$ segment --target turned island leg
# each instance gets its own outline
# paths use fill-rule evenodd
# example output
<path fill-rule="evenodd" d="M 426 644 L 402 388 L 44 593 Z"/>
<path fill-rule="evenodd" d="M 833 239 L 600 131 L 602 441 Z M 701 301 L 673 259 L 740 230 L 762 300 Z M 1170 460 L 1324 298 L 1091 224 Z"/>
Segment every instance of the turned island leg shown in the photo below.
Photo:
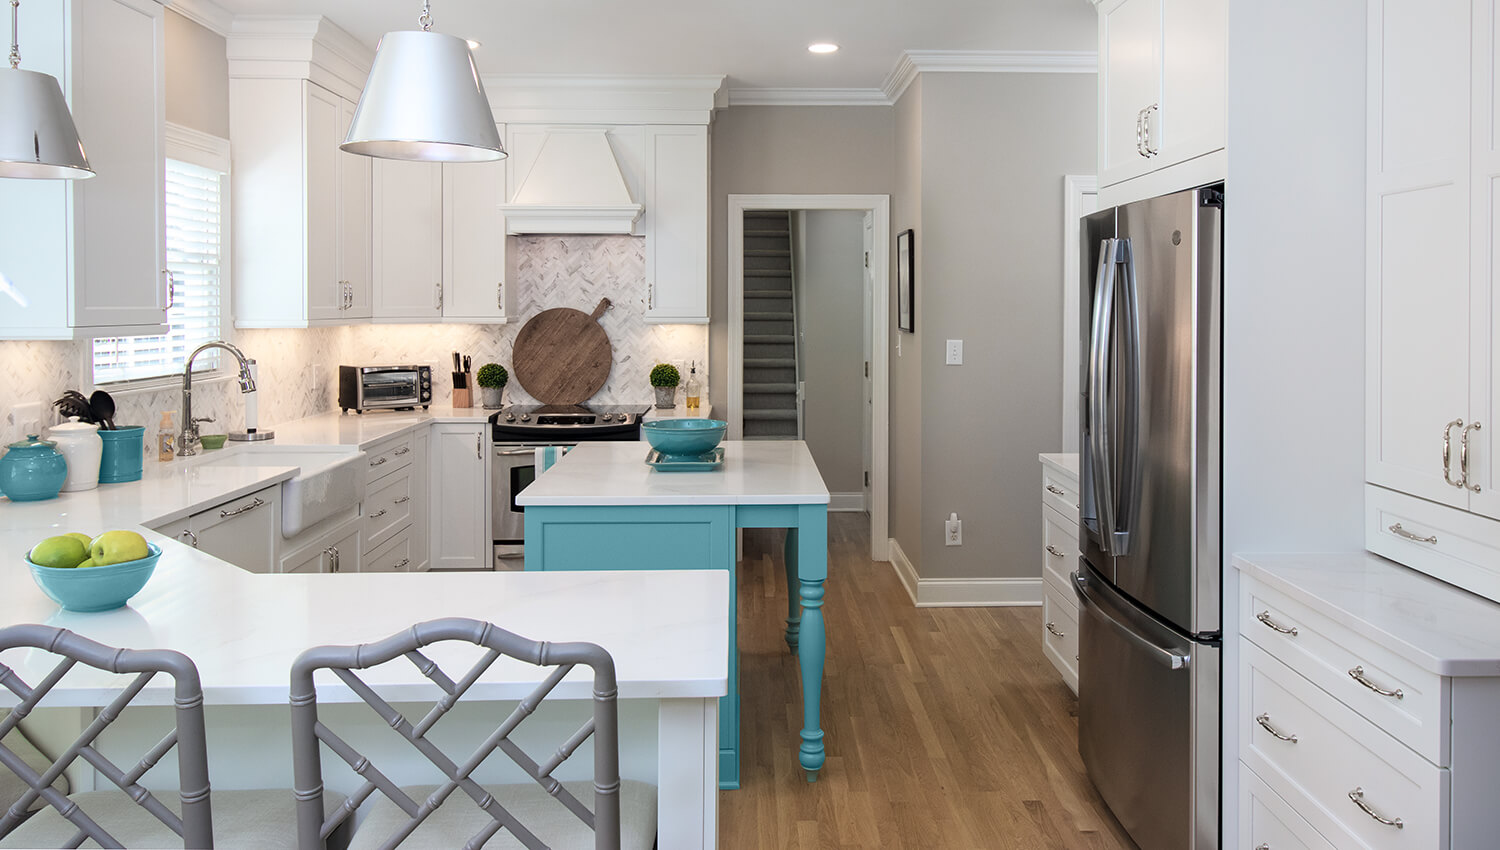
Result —
<path fill-rule="evenodd" d="M 789 527 L 786 531 L 784 555 L 788 592 L 788 614 L 786 621 L 785 641 L 793 654 L 797 654 L 798 650 L 801 618 L 800 589 L 798 575 L 798 529 Z"/>
<path fill-rule="evenodd" d="M 797 568 L 802 608 L 798 652 L 803 688 L 804 727 L 801 733 L 802 742 L 799 749 L 799 762 L 806 772 L 809 782 L 814 782 L 825 761 L 824 734 L 820 725 L 820 701 L 826 646 L 824 619 L 821 609 L 825 592 L 824 584 L 827 577 L 827 524 L 826 505 L 804 505 L 799 510 L 799 527 L 797 531 Z"/>

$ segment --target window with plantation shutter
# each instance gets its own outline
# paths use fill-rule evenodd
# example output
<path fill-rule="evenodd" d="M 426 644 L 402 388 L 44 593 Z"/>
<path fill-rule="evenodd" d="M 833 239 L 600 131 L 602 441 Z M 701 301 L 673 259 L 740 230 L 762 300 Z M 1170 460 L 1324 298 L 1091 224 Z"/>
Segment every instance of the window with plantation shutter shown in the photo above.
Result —
<path fill-rule="evenodd" d="M 168 334 L 94 339 L 92 357 L 94 385 L 101 385 L 181 375 L 187 355 L 204 342 L 223 337 L 226 302 L 223 281 L 225 227 L 223 190 L 227 176 L 219 169 L 170 158 L 166 160 L 165 210 L 166 262 L 172 284 L 170 306 L 167 312 Z M 194 363 L 194 374 L 215 371 L 219 365 L 219 350 L 205 351 Z"/>

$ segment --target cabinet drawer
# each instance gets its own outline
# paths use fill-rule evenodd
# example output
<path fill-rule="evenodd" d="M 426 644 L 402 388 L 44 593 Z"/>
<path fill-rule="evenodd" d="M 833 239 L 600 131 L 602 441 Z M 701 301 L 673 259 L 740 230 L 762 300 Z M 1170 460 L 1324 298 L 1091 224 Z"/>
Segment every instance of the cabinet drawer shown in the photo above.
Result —
<path fill-rule="evenodd" d="M 1334 846 L 1325 839 L 1284 800 L 1243 763 L 1240 763 L 1240 848 L 1266 848 L 1270 850 L 1335 850 Z"/>
<path fill-rule="evenodd" d="M 410 534 L 401 532 L 375 551 L 364 555 L 359 568 L 361 572 L 405 572 L 411 570 L 413 563 L 411 553 Z"/>
<path fill-rule="evenodd" d="M 280 573 L 294 573 L 355 572 L 361 569 L 359 520 L 352 519 L 319 535 L 306 545 L 282 557 L 280 564 Z"/>
<path fill-rule="evenodd" d="M 407 467 L 411 464 L 413 448 L 411 434 L 406 434 L 377 444 L 366 450 L 370 481 Z"/>
<path fill-rule="evenodd" d="M 1055 584 L 1067 596 L 1072 596 L 1069 575 L 1078 568 L 1078 527 L 1076 523 L 1065 522 L 1055 511 L 1043 508 L 1044 527 L 1042 560 L 1044 577 Z"/>
<path fill-rule="evenodd" d="M 371 484 L 361 508 L 362 551 L 369 552 L 386 541 L 398 530 L 407 526 L 410 522 L 412 489 L 410 469 L 405 469 L 386 475 Z"/>
<path fill-rule="evenodd" d="M 1372 848 L 1443 848 L 1448 846 L 1449 772 L 1431 764 L 1248 640 L 1241 640 L 1242 757 L 1246 764 L 1293 804 L 1322 835 L 1335 835 L 1334 842 Z M 1402 821 L 1400 827 L 1381 823 L 1376 817 Z M 1358 794 L 1371 811 L 1364 811 L 1353 797 Z M 1296 795 L 1305 795 L 1308 805 L 1297 805 Z"/>
<path fill-rule="evenodd" d="M 1500 522 L 1373 485 L 1367 485 L 1365 493 L 1365 547 L 1373 552 L 1490 599 L 1500 601 Z"/>
<path fill-rule="evenodd" d="M 1043 611 L 1044 623 L 1042 632 L 1044 653 L 1061 674 L 1068 685 L 1076 695 L 1078 688 L 1078 605 L 1074 595 L 1045 582 Z"/>
<path fill-rule="evenodd" d="M 1446 720 L 1451 709 L 1448 680 L 1424 670 L 1360 636 L 1318 612 L 1253 580 L 1245 581 L 1240 616 L 1242 634 L 1313 683 L 1436 765 L 1450 765 L 1450 729 Z M 1400 698 L 1380 694 L 1374 688 L 1401 693 Z"/>
<path fill-rule="evenodd" d="M 1078 521 L 1080 500 L 1078 483 L 1075 477 L 1057 471 L 1044 465 L 1043 470 L 1043 504 L 1051 506 L 1067 519 L 1076 525 Z"/>

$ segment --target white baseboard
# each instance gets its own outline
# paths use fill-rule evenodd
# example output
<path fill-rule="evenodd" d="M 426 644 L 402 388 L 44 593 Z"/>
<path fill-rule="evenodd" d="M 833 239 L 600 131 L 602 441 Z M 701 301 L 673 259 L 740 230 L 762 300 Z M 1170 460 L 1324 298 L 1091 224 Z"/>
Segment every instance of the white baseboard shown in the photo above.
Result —
<path fill-rule="evenodd" d="M 1038 606 L 1042 604 L 1043 588 L 1042 578 L 977 578 L 973 579 L 921 578 L 895 538 L 889 540 L 890 562 L 916 607 L 993 607 Z"/>
<path fill-rule="evenodd" d="M 862 512 L 866 511 L 864 492 L 849 492 L 847 493 L 830 493 L 829 512 Z"/>

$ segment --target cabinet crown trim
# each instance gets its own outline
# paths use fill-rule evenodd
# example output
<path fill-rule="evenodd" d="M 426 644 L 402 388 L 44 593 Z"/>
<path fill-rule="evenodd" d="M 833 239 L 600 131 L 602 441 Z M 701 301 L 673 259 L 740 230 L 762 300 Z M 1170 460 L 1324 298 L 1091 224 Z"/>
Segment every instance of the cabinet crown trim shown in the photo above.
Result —
<path fill-rule="evenodd" d="M 894 104 L 920 73 L 946 72 L 951 73 L 1077 73 L 1096 74 L 1098 70 L 1098 55 L 1096 51 L 950 50 L 908 50 L 903 52 L 881 87 L 890 103 Z"/>

